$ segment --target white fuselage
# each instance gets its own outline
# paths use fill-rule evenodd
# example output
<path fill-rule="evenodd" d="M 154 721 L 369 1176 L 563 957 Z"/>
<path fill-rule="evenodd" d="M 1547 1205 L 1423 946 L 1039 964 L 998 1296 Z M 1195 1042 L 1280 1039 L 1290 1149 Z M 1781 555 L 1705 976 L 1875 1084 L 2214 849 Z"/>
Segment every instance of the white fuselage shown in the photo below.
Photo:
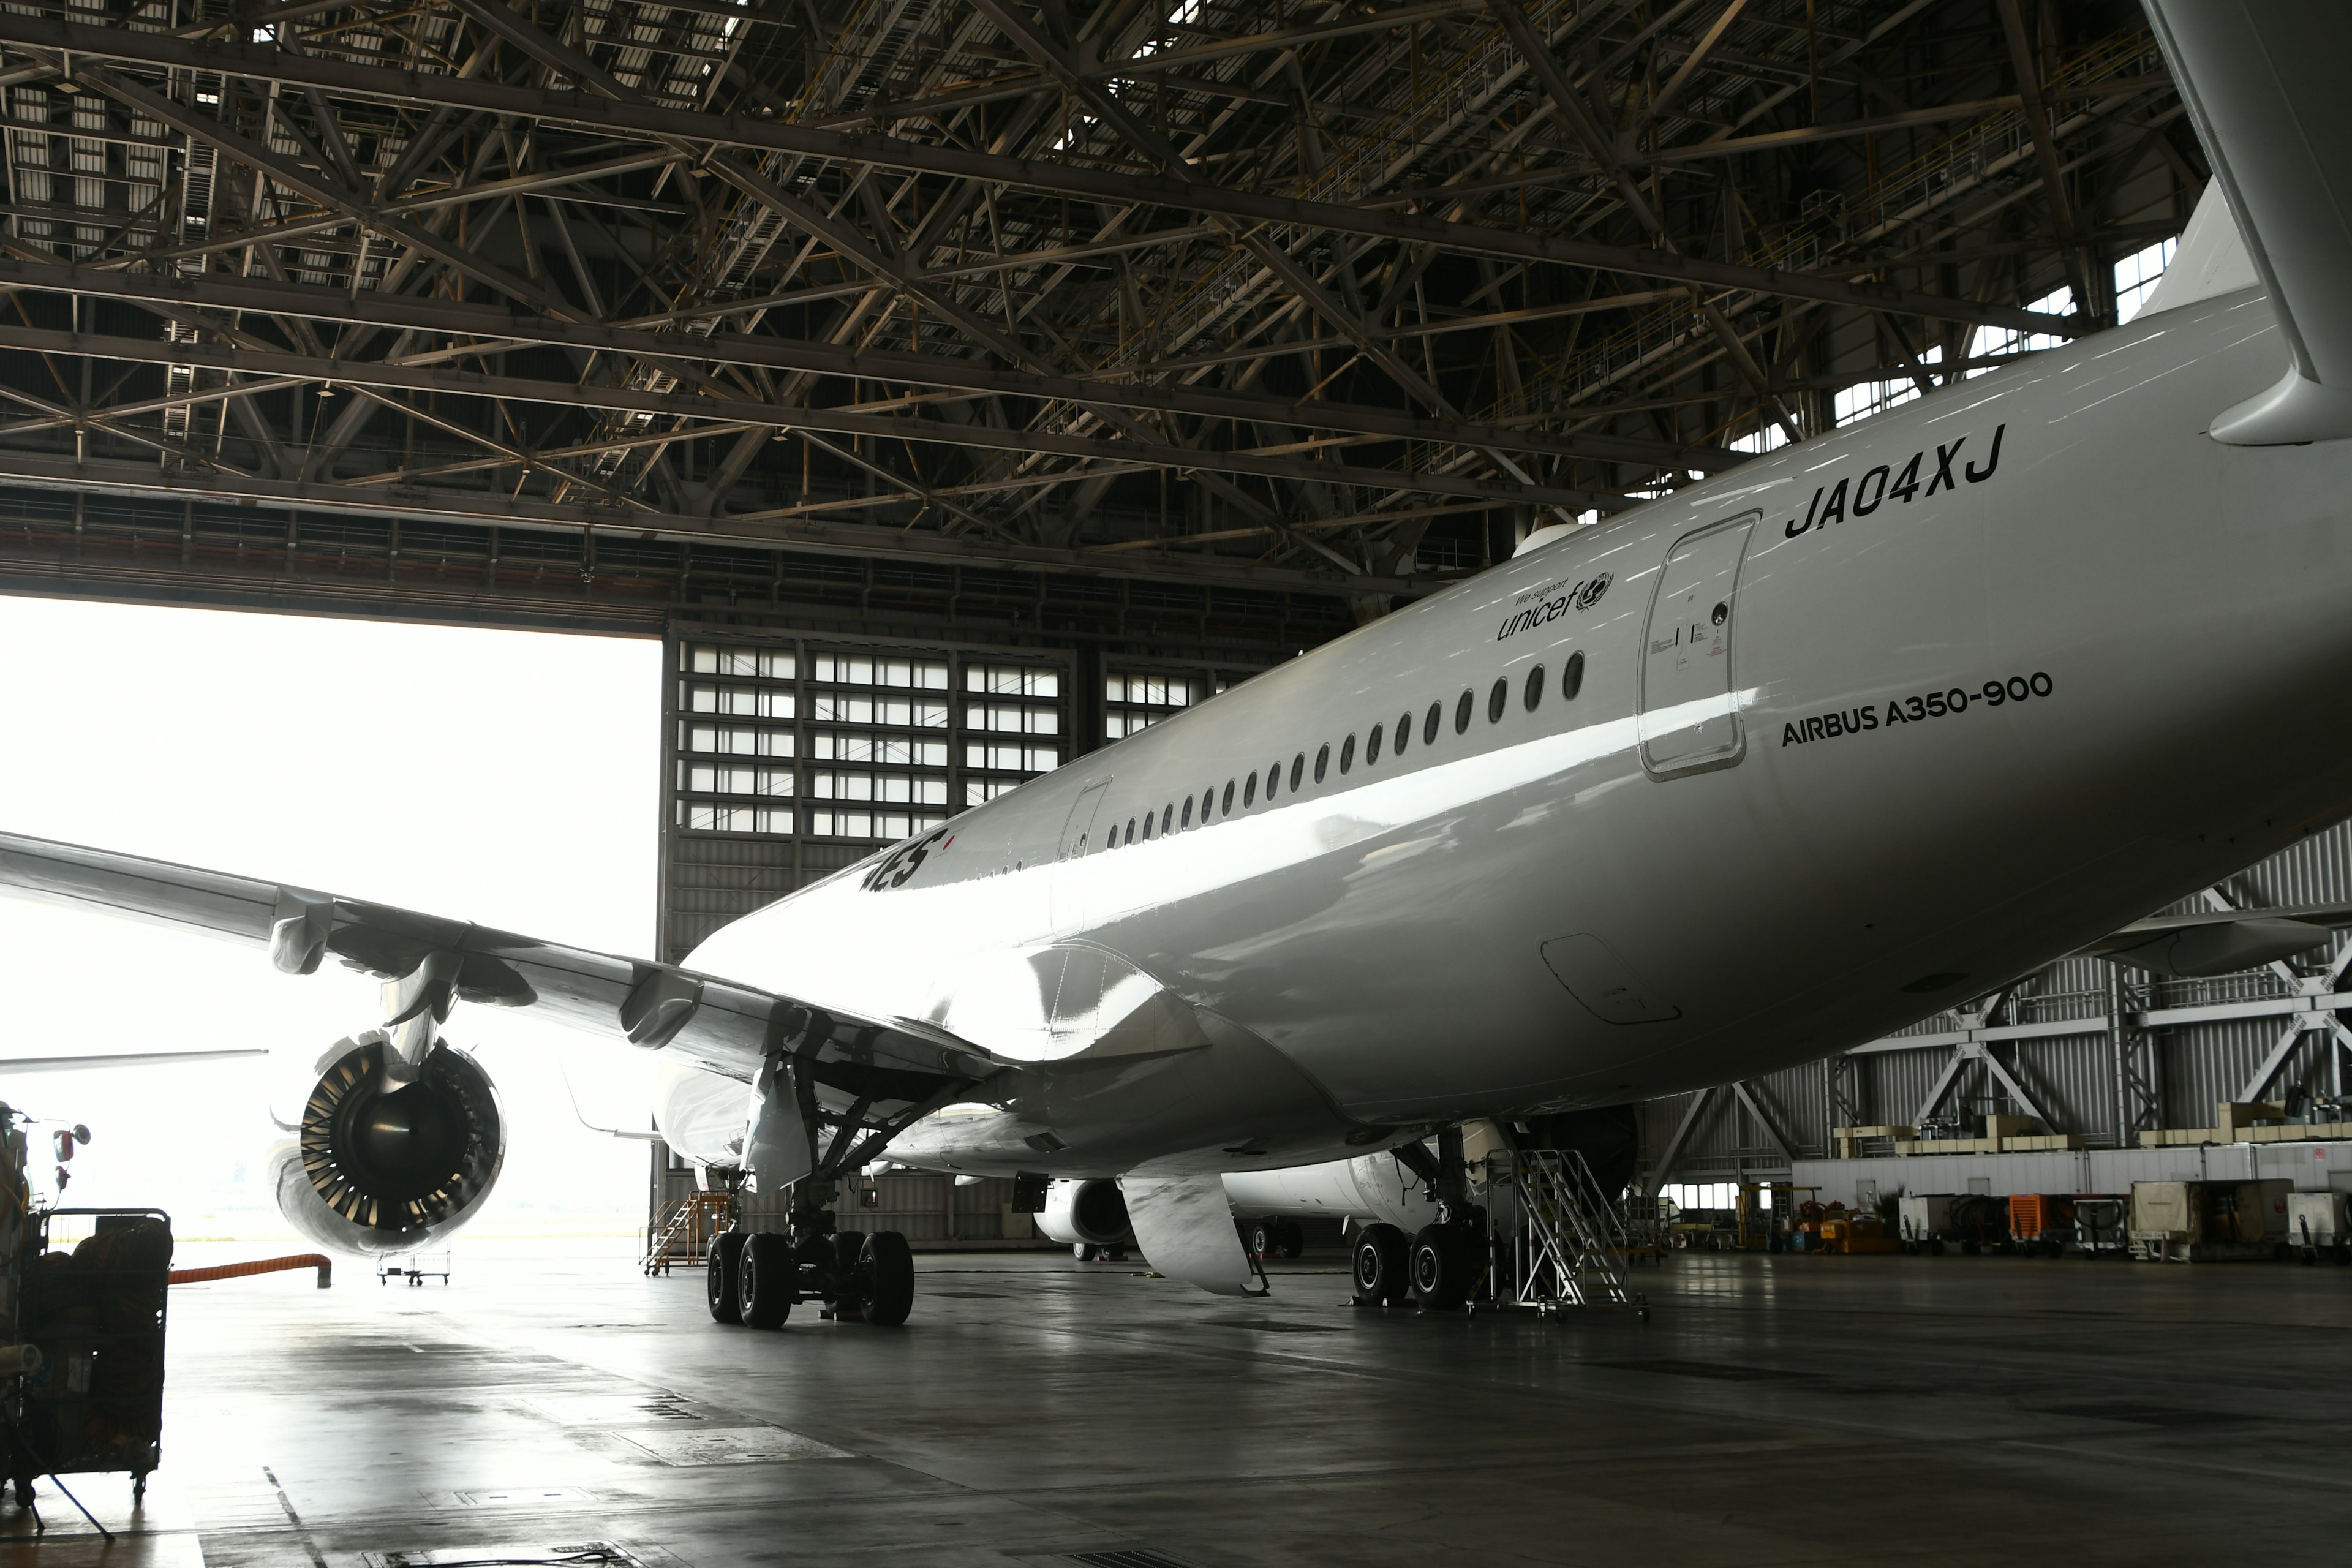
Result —
<path fill-rule="evenodd" d="M 1442 1119 L 1622 1102 L 1761 1073 L 1874 1037 L 1992 986 L 2247 863 L 2352 809 L 2352 737 L 2332 714 L 2352 639 L 2352 444 L 2229 448 L 2203 435 L 2210 416 L 2274 380 L 2285 353 L 2266 300 L 2242 292 L 2164 312 L 1766 458 L 1486 571 L 733 924 L 691 956 L 693 968 L 880 1016 L 928 1019 L 1002 1057 L 1041 1065 L 983 1089 L 994 1109 L 935 1117 L 903 1138 L 894 1157 L 954 1168 L 1083 1173 L 1302 1163 Z M 1581 689 L 1565 698 L 1560 672 L 1580 654 Z"/>

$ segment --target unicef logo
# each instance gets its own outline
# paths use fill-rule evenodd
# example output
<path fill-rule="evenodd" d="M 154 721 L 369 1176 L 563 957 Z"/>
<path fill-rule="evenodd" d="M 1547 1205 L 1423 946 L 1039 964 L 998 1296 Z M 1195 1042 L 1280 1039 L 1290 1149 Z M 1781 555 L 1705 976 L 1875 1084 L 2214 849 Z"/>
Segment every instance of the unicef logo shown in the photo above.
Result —
<path fill-rule="evenodd" d="M 1575 602 L 1579 611 L 1588 611 L 1599 603 L 1613 581 L 1613 573 L 1602 572 L 1588 582 L 1577 593 Z"/>

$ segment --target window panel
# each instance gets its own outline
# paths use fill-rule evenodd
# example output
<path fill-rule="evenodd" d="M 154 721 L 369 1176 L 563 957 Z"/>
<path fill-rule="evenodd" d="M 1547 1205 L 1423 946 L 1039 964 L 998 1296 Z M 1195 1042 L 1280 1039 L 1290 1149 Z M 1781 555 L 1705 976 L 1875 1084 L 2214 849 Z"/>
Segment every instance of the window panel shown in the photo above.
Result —
<path fill-rule="evenodd" d="M 830 692 L 819 692 L 812 696 L 812 717 L 819 721 L 870 723 L 875 721 L 875 703 L 871 698 Z"/>
<path fill-rule="evenodd" d="M 990 704 L 971 703 L 966 706 L 966 728 L 1001 733 L 1057 734 L 1059 715 L 1056 710 L 1001 703 Z"/>
<path fill-rule="evenodd" d="M 703 724 L 681 725 L 685 734 L 685 749 L 693 752 L 730 755 L 788 757 L 794 755 L 794 737 L 791 731 Z"/>
<path fill-rule="evenodd" d="M 1060 766 L 1060 753 L 1056 748 L 996 744 L 967 743 L 965 766 L 971 768 L 1004 771 L 1045 772 Z"/>
<path fill-rule="evenodd" d="M 812 657 L 813 679 L 832 684 L 935 690 L 946 690 L 948 684 L 948 667 L 944 661 L 839 654 Z"/>
<path fill-rule="evenodd" d="M 733 767 L 698 764 L 679 766 L 680 788 L 692 794 L 788 796 L 794 794 L 795 775 L 791 768 Z"/>
<path fill-rule="evenodd" d="M 691 831 L 734 832 L 771 834 L 792 834 L 794 830 L 794 813 L 791 809 L 695 802 L 678 802 L 677 814 L 679 824 Z"/>
<path fill-rule="evenodd" d="M 794 655 L 791 652 L 742 647 L 730 647 L 712 645 L 693 645 L 686 650 L 683 664 L 688 673 L 790 680 L 796 676 Z"/>
<path fill-rule="evenodd" d="M 685 689 L 681 707 L 688 712 L 790 720 L 795 716 L 795 696 L 792 691 L 771 689 L 724 687 L 697 684 Z"/>
<path fill-rule="evenodd" d="M 1044 698 L 1057 698 L 1059 694 L 1059 676 L 1057 670 L 1024 666 L 971 664 L 966 666 L 966 689 L 972 692 Z"/>

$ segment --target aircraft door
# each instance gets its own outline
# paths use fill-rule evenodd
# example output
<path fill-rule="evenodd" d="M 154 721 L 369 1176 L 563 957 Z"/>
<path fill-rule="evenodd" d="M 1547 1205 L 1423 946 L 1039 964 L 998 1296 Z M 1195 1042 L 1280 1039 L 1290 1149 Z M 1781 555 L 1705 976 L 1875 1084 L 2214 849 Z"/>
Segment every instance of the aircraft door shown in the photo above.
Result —
<path fill-rule="evenodd" d="M 1084 858 L 1094 845 L 1094 821 L 1112 780 L 1105 778 L 1087 784 L 1075 799 L 1060 836 L 1055 864 L 1052 875 L 1052 922 L 1056 932 L 1070 930 L 1084 922 L 1084 901 L 1075 867 L 1071 863 Z"/>
<path fill-rule="evenodd" d="M 1642 759 L 1652 774 L 1662 777 L 1736 765 L 1744 752 L 1744 731 L 1734 700 L 1734 633 L 1740 574 L 1757 513 L 1687 535 L 1675 543 L 1666 555 L 1653 601 L 1640 672 Z"/>

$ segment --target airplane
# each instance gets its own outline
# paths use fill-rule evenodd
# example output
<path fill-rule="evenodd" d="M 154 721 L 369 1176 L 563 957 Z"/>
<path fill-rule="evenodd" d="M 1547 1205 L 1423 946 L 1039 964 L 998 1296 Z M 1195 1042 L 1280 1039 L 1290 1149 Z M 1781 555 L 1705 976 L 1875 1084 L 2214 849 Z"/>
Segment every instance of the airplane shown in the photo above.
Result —
<path fill-rule="evenodd" d="M 402 1251 L 463 1224 L 495 1184 L 505 1152 L 496 1088 L 441 1032 L 455 1002 L 524 1007 L 659 1055 L 655 1121 L 680 1155 L 791 1199 L 788 1234 L 730 1235 L 708 1270 L 715 1319 L 772 1327 L 813 1298 L 889 1325 L 912 1310 L 914 1273 L 903 1237 L 834 1233 L 839 1183 L 877 1162 L 1014 1180 L 1033 1194 L 1108 1182 L 1155 1269 L 1228 1295 L 1263 1289 L 1236 1235 L 1225 1179 L 1321 1167 L 1328 1193 L 1395 1161 L 1432 1166 L 1439 1205 L 1406 1260 L 1425 1304 L 1459 1301 L 1480 1250 L 1459 1181 L 1464 1122 L 1526 1125 L 1766 1073 L 1885 1035 L 2067 952 L 2093 949 L 2164 973 L 2209 973 L 2312 947 L 2352 912 L 2321 908 L 2134 920 L 2352 812 L 2352 734 L 2331 720 L 2352 642 L 2352 185 L 2327 69 L 2352 50 L 2352 12 L 2315 5 L 2226 7 L 2150 0 L 2148 10 L 2218 173 L 2157 293 L 2136 319 L 1697 482 L 1597 525 L 1541 530 L 1510 560 L 782 899 L 716 932 L 679 966 L 596 952 L 327 893 L 21 837 L 0 837 L 0 884 L 244 942 L 296 974 L 334 957 L 384 982 L 382 1023 L 331 1049 L 275 1178 L 288 1216 L 325 1246 Z"/>

